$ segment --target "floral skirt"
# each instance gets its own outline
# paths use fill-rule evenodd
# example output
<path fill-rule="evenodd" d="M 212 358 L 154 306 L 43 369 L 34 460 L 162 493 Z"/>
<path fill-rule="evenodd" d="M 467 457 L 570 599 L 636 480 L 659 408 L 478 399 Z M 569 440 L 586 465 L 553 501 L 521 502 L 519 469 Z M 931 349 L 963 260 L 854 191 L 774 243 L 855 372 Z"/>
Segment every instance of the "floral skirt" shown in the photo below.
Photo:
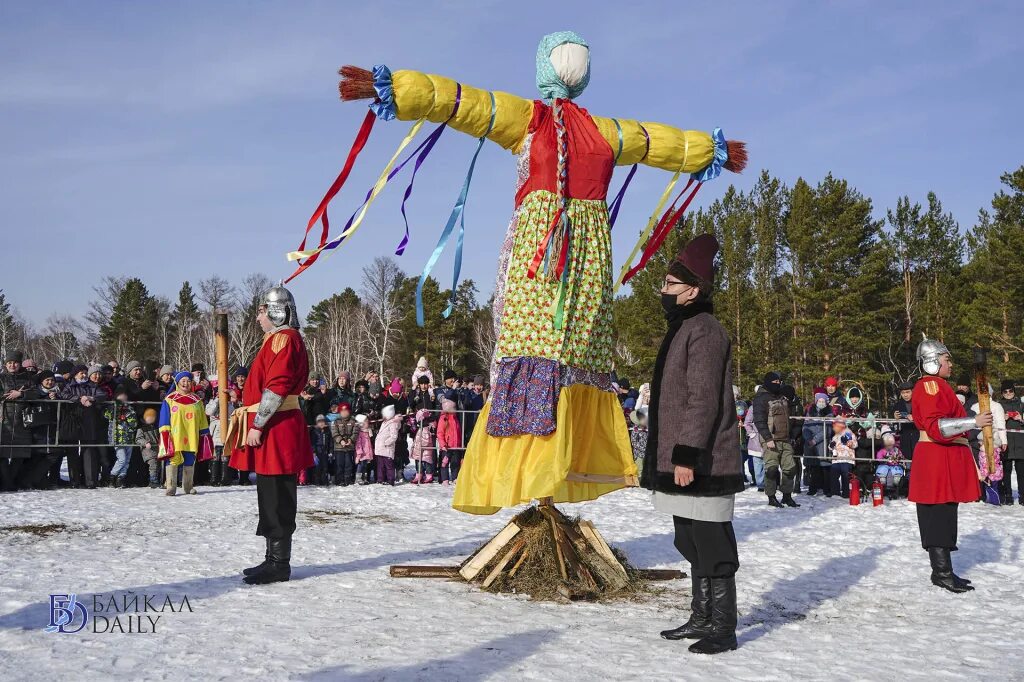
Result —
<path fill-rule="evenodd" d="M 526 275 L 539 245 L 549 229 L 558 205 L 554 193 L 536 190 L 518 208 L 514 232 L 501 261 L 507 261 L 507 272 L 501 273 L 496 310 L 501 310 L 492 397 L 479 417 L 488 427 L 474 430 L 456 486 L 453 507 L 467 513 L 487 514 L 549 496 L 556 502 L 581 502 L 636 483 L 637 472 L 623 413 L 610 382 L 613 362 L 612 311 L 612 256 L 606 202 L 571 200 L 569 210 L 572 232 L 569 246 L 562 326 L 556 329 L 554 306 L 559 295 L 559 283 L 539 271 L 533 280 Z"/>

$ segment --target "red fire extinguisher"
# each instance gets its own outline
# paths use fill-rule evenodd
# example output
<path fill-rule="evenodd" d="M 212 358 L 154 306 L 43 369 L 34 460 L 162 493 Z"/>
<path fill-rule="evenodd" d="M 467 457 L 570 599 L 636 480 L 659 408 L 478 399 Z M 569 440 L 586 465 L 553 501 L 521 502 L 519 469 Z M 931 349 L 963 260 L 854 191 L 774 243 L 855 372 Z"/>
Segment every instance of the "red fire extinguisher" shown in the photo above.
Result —
<path fill-rule="evenodd" d="M 874 507 L 880 506 L 884 504 L 884 498 L 882 485 L 878 478 L 876 477 L 872 486 L 872 499 Z"/>
<path fill-rule="evenodd" d="M 860 504 L 860 483 L 855 475 L 851 474 L 849 477 L 849 503 L 852 507 Z"/>

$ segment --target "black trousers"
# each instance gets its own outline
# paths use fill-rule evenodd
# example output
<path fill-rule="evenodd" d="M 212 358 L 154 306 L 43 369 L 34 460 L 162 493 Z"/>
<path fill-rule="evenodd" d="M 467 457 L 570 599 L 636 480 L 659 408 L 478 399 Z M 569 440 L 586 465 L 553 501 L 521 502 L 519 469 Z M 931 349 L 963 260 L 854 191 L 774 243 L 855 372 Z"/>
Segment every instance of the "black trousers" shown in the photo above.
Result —
<path fill-rule="evenodd" d="M 79 441 L 79 448 L 68 448 L 65 453 L 68 461 L 69 477 L 71 483 L 80 485 L 95 486 L 99 480 L 100 462 L 100 449 L 93 444 L 83 441 Z"/>
<path fill-rule="evenodd" d="M 256 534 L 269 538 L 286 538 L 292 536 L 296 528 L 297 490 L 297 475 L 258 475 L 256 481 L 259 516 L 259 521 Z"/>
<path fill-rule="evenodd" d="M 936 548 L 944 548 L 953 551 L 957 550 L 957 541 L 958 503 L 932 504 L 925 504 L 917 503 L 917 513 L 922 544 L 923 549 Z"/>
<path fill-rule="evenodd" d="M 673 515 L 675 530 L 674 546 L 690 562 L 692 574 L 697 577 L 710 577 L 721 578 L 734 576 L 739 567 L 738 550 L 732 522 L 713 522 L 694 520 Z"/>
<path fill-rule="evenodd" d="M 1024 500 L 1024 460 L 1004 458 L 1003 463 L 1004 475 L 1000 485 L 1002 494 L 1012 502 L 1013 495 L 1012 488 L 1012 479 L 1011 475 L 1016 468 L 1016 475 L 1019 497 Z"/>

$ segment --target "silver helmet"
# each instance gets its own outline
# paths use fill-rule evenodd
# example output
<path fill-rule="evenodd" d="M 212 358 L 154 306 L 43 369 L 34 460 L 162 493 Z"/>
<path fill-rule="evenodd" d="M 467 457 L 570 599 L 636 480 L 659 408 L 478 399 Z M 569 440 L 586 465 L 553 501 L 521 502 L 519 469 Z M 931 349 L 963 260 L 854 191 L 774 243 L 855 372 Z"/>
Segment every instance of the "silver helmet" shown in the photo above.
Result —
<path fill-rule="evenodd" d="M 929 339 L 923 335 L 923 339 L 917 348 L 916 355 L 919 364 L 923 372 L 928 375 L 937 375 L 939 370 L 941 356 L 945 355 L 949 355 L 949 351 L 943 343 L 933 339 Z"/>
<path fill-rule="evenodd" d="M 299 328 L 299 320 L 295 301 L 292 293 L 282 286 L 278 285 L 268 290 L 264 295 L 260 305 L 266 306 L 267 316 L 276 327 L 288 325 L 293 328 Z"/>

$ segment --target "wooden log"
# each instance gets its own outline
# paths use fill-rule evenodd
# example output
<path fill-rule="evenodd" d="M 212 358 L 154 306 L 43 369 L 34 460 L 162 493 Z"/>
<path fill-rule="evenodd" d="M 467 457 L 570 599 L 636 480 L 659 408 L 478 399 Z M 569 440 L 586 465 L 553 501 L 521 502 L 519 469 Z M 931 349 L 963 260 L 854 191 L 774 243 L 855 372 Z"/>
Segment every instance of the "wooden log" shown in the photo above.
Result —
<path fill-rule="evenodd" d="M 612 551 L 610 547 L 590 521 L 580 521 L 580 530 L 601 557 L 619 572 L 624 581 L 628 581 L 628 576 L 625 569 Z"/>
<path fill-rule="evenodd" d="M 468 582 L 472 581 L 479 573 L 520 530 L 519 526 L 514 523 L 510 523 L 496 535 L 460 569 L 459 573 Z"/>
<path fill-rule="evenodd" d="M 215 315 L 215 350 L 216 368 L 218 376 L 218 387 L 217 394 L 219 414 L 218 415 L 220 434 L 226 437 L 229 429 L 229 396 L 228 389 L 232 378 L 228 376 L 229 344 L 229 335 L 228 314 L 219 312 Z"/>
<path fill-rule="evenodd" d="M 548 519 L 553 538 L 561 576 L 563 580 L 568 580 L 568 576 L 566 568 L 566 564 L 561 545 L 558 540 L 559 536 L 558 527 L 557 523 L 550 516 Z"/>
<path fill-rule="evenodd" d="M 392 566 L 389 568 L 390 576 L 398 578 L 441 578 L 452 579 L 460 577 L 459 566 L 430 566 L 404 565 L 402 566 Z"/>
<path fill-rule="evenodd" d="M 519 569 L 523 564 L 529 554 L 529 549 L 524 549 L 524 550 L 515 564 L 512 568 L 509 573 L 509 577 L 511 578 L 515 576 Z"/>
<path fill-rule="evenodd" d="M 671 569 L 637 569 L 637 572 L 643 579 L 651 581 L 663 581 L 681 579 L 687 577 L 687 574 L 683 571 Z"/>
<path fill-rule="evenodd" d="M 491 572 L 485 579 L 482 586 L 485 588 L 489 587 L 497 578 L 510 562 L 525 546 L 525 539 L 521 538 L 512 543 L 511 549 L 500 559 Z"/>

